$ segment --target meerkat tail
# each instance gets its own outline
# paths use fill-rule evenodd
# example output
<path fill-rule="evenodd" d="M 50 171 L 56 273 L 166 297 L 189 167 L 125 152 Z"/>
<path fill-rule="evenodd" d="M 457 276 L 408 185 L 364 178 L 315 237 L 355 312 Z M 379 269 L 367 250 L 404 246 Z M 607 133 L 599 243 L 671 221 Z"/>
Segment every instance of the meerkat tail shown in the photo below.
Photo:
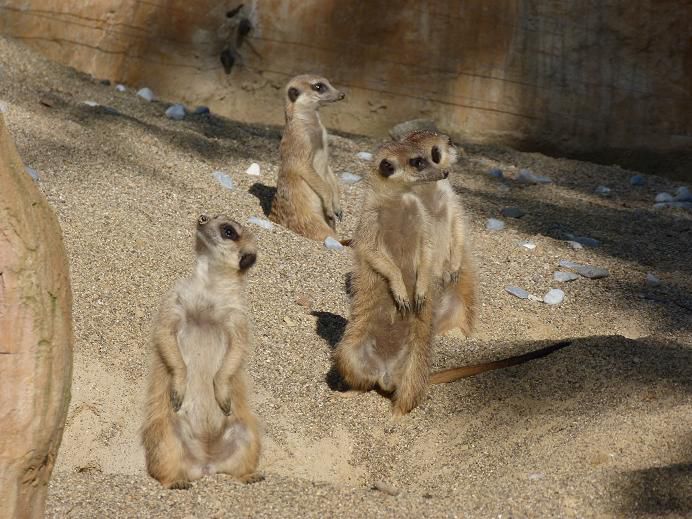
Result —
<path fill-rule="evenodd" d="M 570 345 L 572 341 L 563 341 L 528 353 L 491 362 L 475 365 L 451 368 L 439 371 L 432 374 L 430 380 L 430 384 L 440 384 L 453 382 L 462 378 L 466 378 L 488 371 L 505 368 L 521 364 L 536 359 L 544 357 L 554 352 Z"/>

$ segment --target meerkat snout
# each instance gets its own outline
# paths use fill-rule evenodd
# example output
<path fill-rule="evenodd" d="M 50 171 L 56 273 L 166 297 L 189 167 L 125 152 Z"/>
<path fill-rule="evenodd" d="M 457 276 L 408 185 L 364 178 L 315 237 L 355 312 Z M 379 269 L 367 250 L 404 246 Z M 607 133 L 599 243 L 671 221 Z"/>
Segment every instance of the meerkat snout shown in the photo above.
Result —
<path fill-rule="evenodd" d="M 256 254 L 252 253 L 246 253 L 241 255 L 241 260 L 240 258 L 239 266 L 241 270 L 247 270 L 255 264 L 256 260 Z"/>

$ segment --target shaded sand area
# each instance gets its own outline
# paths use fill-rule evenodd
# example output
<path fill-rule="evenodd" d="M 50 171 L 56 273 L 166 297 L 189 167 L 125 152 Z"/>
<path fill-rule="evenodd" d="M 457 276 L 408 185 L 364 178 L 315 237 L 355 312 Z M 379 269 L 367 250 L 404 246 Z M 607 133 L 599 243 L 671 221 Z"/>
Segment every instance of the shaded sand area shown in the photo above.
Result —
<path fill-rule="evenodd" d="M 541 360 L 432 389 L 422 405 L 398 423 L 391 420 L 388 401 L 375 393 L 346 398 L 329 388 L 329 356 L 349 317 L 344 282 L 351 265 L 350 251 L 332 251 L 275 226 L 270 231 L 251 224 L 261 252 L 248 284 L 256 340 L 248 368 L 253 387 L 253 404 L 264 425 L 263 482 L 245 486 L 220 476 L 197 481 L 189 491 L 165 491 L 146 475 L 138 435 L 147 362 L 147 341 L 151 319 L 164 292 L 193 266 L 192 229 L 199 212 L 226 212 L 245 224 L 250 217 L 263 217 L 276 181 L 280 130 L 201 115 L 176 122 L 163 116 L 167 103 L 142 101 L 131 88 L 122 93 L 72 70 L 48 62 L 14 42 L 0 39 L 0 102 L 22 158 L 40 176 L 39 186 L 55 209 L 63 229 L 71 266 L 76 341 L 72 401 L 48 501 L 48 517 L 337 516 L 343 517 L 425 515 L 433 517 L 543 516 L 586 517 L 653 515 L 690 516 L 692 506 L 692 212 L 681 209 L 653 210 L 654 195 L 680 186 L 663 178 L 648 177 L 646 187 L 630 186 L 631 171 L 491 147 L 467 146 L 468 157 L 455 170 L 451 179 L 468 212 L 480 264 L 482 306 L 476 335 L 468 340 L 453 334 L 434 340 L 435 368 L 475 363 L 525 352 L 555 340 L 574 339 L 573 345 Z M 375 140 L 350 136 L 332 138 L 333 170 L 363 175 L 367 166 L 355 154 L 375 149 Z M 609 269 L 608 278 L 558 283 L 552 277 L 562 259 Z M 339 231 L 346 238 L 355 226 L 363 184 L 342 185 L 345 220 Z M 524 167 L 554 180 L 550 185 L 528 185 L 496 179 L 487 173 L 494 166 L 510 173 Z M 554 287 L 565 291 L 564 303 L 554 306 L 516 298 L 504 291 L 511 284 L 541 296 Z M 567 235 L 595 237 L 601 246 L 574 250 L 564 240 Z M 225 189 L 212 177 L 215 170 L 225 171 L 235 182 L 234 190 Z M 521 219 L 501 218 L 500 209 L 517 206 L 527 213 Z M 489 217 L 503 219 L 506 229 L 491 233 L 484 228 Z M 244 173 L 253 161 L 261 166 L 259 178 Z M 609 198 L 593 193 L 598 184 L 612 188 Z M 658 287 L 645 283 L 649 271 L 662 281 Z M 532 251 L 517 245 L 526 239 L 537 244 Z M 376 484 L 397 494 L 371 490 Z M 331 109 L 348 110 L 348 101 Z"/>

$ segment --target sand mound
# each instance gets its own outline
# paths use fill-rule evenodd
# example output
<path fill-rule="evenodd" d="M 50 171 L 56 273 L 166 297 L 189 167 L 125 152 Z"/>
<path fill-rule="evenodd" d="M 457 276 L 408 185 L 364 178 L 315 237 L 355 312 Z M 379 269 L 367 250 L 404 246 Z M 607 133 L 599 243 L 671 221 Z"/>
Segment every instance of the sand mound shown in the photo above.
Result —
<path fill-rule="evenodd" d="M 527 351 L 550 341 L 575 338 L 573 346 L 529 364 L 432 389 L 424 403 L 401 422 L 391 422 L 388 401 L 374 393 L 346 399 L 329 389 L 329 356 L 349 315 L 343 279 L 350 269 L 350 252 L 334 252 L 275 226 L 272 231 L 253 226 L 261 252 L 248 286 L 255 327 L 255 348 L 248 368 L 254 387 L 254 405 L 265 426 L 261 468 L 267 481 L 244 487 L 220 476 L 196 482 L 190 491 L 166 492 L 146 476 L 137 434 L 141 414 L 150 320 L 164 291 L 192 268 L 192 228 L 199 212 L 226 212 L 242 222 L 264 213 L 276 179 L 280 129 L 239 124 L 219 117 L 191 116 L 178 123 L 164 118 L 165 103 L 151 103 L 44 60 L 11 41 L 0 39 L 0 101 L 6 105 L 6 121 L 25 163 L 40 173 L 39 185 L 59 215 L 71 264 L 76 339 L 72 402 L 48 504 L 48 516 L 157 516 L 270 515 L 359 516 L 446 515 L 585 516 L 692 513 L 692 331 L 691 213 L 677 209 L 652 210 L 654 194 L 677 187 L 663 178 L 649 177 L 647 187 L 630 187 L 630 171 L 490 147 L 468 147 L 469 157 L 452 179 L 469 213 L 481 267 L 483 303 L 478 331 L 472 340 L 450 335 L 435 340 L 435 367 L 473 363 Z M 356 158 L 357 151 L 371 151 L 378 143 L 366 138 L 343 136 L 333 138 L 334 171 L 364 174 L 366 164 Z M 609 269 L 609 278 L 558 284 L 551 278 L 562 258 Z M 508 171 L 523 167 L 554 179 L 550 185 L 505 184 L 487 174 L 492 166 Z M 567 295 L 561 306 L 550 306 L 515 298 L 503 290 L 513 284 L 539 295 L 559 286 Z M 340 233 L 347 238 L 356 224 L 362 184 L 343 186 L 345 220 Z M 507 206 L 519 206 L 528 214 L 519 219 L 505 218 L 505 231 L 486 232 L 485 221 Z M 598 238 L 601 247 L 572 251 L 563 240 L 570 233 Z M 224 189 L 211 174 L 222 169 L 235 181 L 235 190 Z M 370 489 L 378 482 L 396 488 L 397 497 Z M 660 288 L 645 285 L 645 273 L 654 272 L 662 281 Z M 253 161 L 262 167 L 259 179 L 244 172 Z M 593 194 L 599 183 L 613 189 L 609 198 Z M 530 251 L 516 244 L 529 238 L 538 246 Z"/>

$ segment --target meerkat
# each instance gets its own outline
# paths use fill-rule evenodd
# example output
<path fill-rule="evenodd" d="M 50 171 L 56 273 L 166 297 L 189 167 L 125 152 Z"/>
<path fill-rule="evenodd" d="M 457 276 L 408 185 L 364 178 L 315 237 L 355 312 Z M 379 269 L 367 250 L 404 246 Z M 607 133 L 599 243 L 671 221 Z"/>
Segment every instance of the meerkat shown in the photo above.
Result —
<path fill-rule="evenodd" d="M 413 190 L 421 199 L 432 220 L 432 235 L 433 249 L 435 253 L 433 267 L 433 279 L 436 284 L 436 299 L 433 311 L 433 334 L 438 335 L 458 327 L 467 337 L 472 333 L 477 312 L 478 292 L 478 276 L 465 215 L 461 204 L 449 181 L 446 179 L 436 183 L 417 186 Z M 456 162 L 458 153 L 451 139 L 446 135 L 428 131 L 418 131 L 403 137 L 402 142 L 415 144 L 427 152 L 428 159 L 443 170 L 449 171 Z"/>
<path fill-rule="evenodd" d="M 433 258 L 430 218 L 419 197 L 413 193 L 414 188 L 446 178 L 447 172 L 430 164 L 422 150 L 409 143 L 387 143 L 375 153 L 372 170 L 367 178 L 367 188 L 360 220 L 353 238 L 355 268 L 352 282 L 354 287 L 350 316 L 344 335 L 334 352 L 334 364 L 341 377 L 352 389 L 365 391 L 377 386 L 391 394 L 394 415 L 406 414 L 418 405 L 428 386 L 432 332 L 432 306 L 429 301 Z"/>
<path fill-rule="evenodd" d="M 247 482 L 261 479 L 255 473 L 260 453 L 260 441 L 257 419 L 248 405 L 245 375 L 245 363 L 251 337 L 244 293 L 247 273 L 256 260 L 257 251 L 254 237 L 238 223 L 224 216 L 209 217 L 203 214 L 198 220 L 196 231 L 196 265 L 192 276 L 179 282 L 164 299 L 153 327 L 151 370 L 145 407 L 145 418 L 141 431 L 148 473 L 167 488 L 188 488 L 191 481 L 210 474 L 225 473 Z"/>
<path fill-rule="evenodd" d="M 290 80 L 285 89 L 285 112 L 286 124 L 280 145 L 281 165 L 277 182 L 277 190 L 273 200 L 269 218 L 273 221 L 309 238 L 322 241 L 329 236 L 336 236 L 336 220 L 342 220 L 338 180 L 329 166 L 327 132 L 320 119 L 319 107 L 344 99 L 345 94 L 332 86 L 327 79 L 314 75 L 299 75 Z"/>

